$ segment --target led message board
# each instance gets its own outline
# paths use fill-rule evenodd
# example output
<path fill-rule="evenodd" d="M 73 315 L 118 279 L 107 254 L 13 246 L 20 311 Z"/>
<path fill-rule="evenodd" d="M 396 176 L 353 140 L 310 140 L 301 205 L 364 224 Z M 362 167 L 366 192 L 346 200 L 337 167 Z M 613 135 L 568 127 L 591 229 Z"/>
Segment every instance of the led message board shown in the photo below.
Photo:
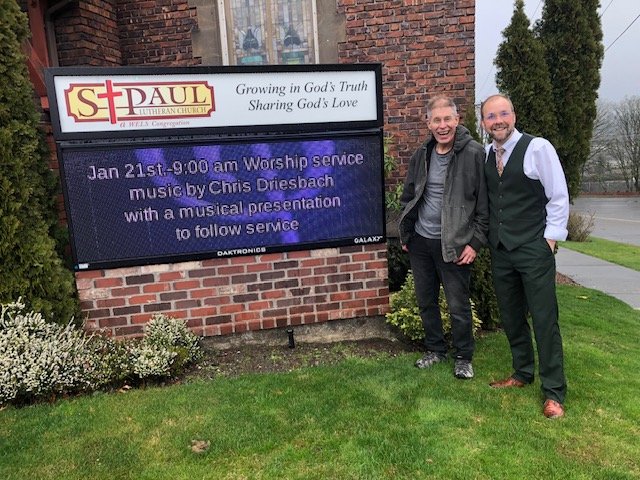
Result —
<path fill-rule="evenodd" d="M 299 136 L 190 139 L 165 141 L 71 144 L 59 145 L 64 189 L 70 227 L 75 268 L 79 270 L 261 253 L 319 247 L 382 242 L 385 236 L 382 137 L 381 130 Z"/>
<path fill-rule="evenodd" d="M 69 67 L 45 69 L 53 132 L 56 139 L 75 268 L 82 270 L 210 258 L 385 241 L 385 222 L 382 133 L 383 129 L 381 64 L 327 65 L 286 65 L 239 67 Z"/>

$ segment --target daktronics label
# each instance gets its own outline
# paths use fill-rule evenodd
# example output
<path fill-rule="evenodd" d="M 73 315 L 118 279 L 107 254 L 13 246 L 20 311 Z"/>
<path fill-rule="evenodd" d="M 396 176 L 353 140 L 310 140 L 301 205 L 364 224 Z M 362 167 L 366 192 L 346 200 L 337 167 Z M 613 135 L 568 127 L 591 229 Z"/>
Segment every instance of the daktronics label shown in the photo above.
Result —
<path fill-rule="evenodd" d="M 105 122 L 111 124 L 126 121 L 138 121 L 172 119 L 185 119 L 199 117 L 210 117 L 215 110 L 214 88 L 205 81 L 181 82 L 117 82 L 110 80 L 98 83 L 72 83 L 64 91 L 67 115 L 76 122 Z"/>

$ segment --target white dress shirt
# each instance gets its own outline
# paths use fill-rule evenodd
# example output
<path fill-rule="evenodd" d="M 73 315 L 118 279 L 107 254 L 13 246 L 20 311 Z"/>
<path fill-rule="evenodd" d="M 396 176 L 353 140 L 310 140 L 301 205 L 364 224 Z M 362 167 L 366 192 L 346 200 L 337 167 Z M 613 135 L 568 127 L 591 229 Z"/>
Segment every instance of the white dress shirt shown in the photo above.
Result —
<path fill-rule="evenodd" d="M 534 180 L 539 180 L 544 188 L 545 195 L 548 201 L 546 205 L 546 223 L 544 235 L 545 239 L 560 241 L 566 240 L 568 234 L 567 226 L 569 211 L 569 198 L 566 180 L 559 158 L 555 149 L 549 141 L 540 137 L 534 137 L 528 146 L 524 156 L 523 170 L 527 177 Z M 502 157 L 505 168 L 508 163 L 510 155 L 523 134 L 516 129 L 502 146 L 505 150 Z M 493 142 L 486 147 L 487 155 L 490 148 L 496 149 Z"/>

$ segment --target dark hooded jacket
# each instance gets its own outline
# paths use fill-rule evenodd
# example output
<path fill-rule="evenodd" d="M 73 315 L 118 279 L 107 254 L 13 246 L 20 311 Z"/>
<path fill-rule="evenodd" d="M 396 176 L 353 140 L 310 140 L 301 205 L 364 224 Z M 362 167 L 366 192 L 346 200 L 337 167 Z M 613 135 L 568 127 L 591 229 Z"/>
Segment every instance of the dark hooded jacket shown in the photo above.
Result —
<path fill-rule="evenodd" d="M 455 262 L 468 243 L 477 253 L 487 241 L 488 223 L 489 218 L 487 193 L 484 175 L 485 152 L 482 146 L 472 138 L 469 131 L 464 126 L 458 125 L 456 129 L 452 156 L 447 167 L 443 194 L 441 227 L 442 254 L 445 262 Z M 418 220 L 418 213 L 426 185 L 428 169 L 432 151 L 437 141 L 430 135 L 423 144 L 411 157 L 400 201 L 403 209 L 399 221 L 400 240 L 403 245 L 409 245 L 412 237 L 416 235 L 415 224 Z"/>

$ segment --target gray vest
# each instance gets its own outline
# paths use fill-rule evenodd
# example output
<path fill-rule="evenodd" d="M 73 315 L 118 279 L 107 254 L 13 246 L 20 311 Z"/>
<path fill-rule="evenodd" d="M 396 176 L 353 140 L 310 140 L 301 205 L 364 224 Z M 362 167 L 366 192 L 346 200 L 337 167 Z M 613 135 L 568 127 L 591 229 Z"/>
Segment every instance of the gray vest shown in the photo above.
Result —
<path fill-rule="evenodd" d="M 524 133 L 512 152 L 501 176 L 498 176 L 495 159 L 495 152 L 490 148 L 485 167 L 485 175 L 487 183 L 489 202 L 489 242 L 495 249 L 501 244 L 509 251 L 543 236 L 546 223 L 546 205 L 548 201 L 545 195 L 543 186 L 540 181 L 531 179 L 526 176 L 523 169 L 524 157 L 527 148 L 533 137 Z"/>

